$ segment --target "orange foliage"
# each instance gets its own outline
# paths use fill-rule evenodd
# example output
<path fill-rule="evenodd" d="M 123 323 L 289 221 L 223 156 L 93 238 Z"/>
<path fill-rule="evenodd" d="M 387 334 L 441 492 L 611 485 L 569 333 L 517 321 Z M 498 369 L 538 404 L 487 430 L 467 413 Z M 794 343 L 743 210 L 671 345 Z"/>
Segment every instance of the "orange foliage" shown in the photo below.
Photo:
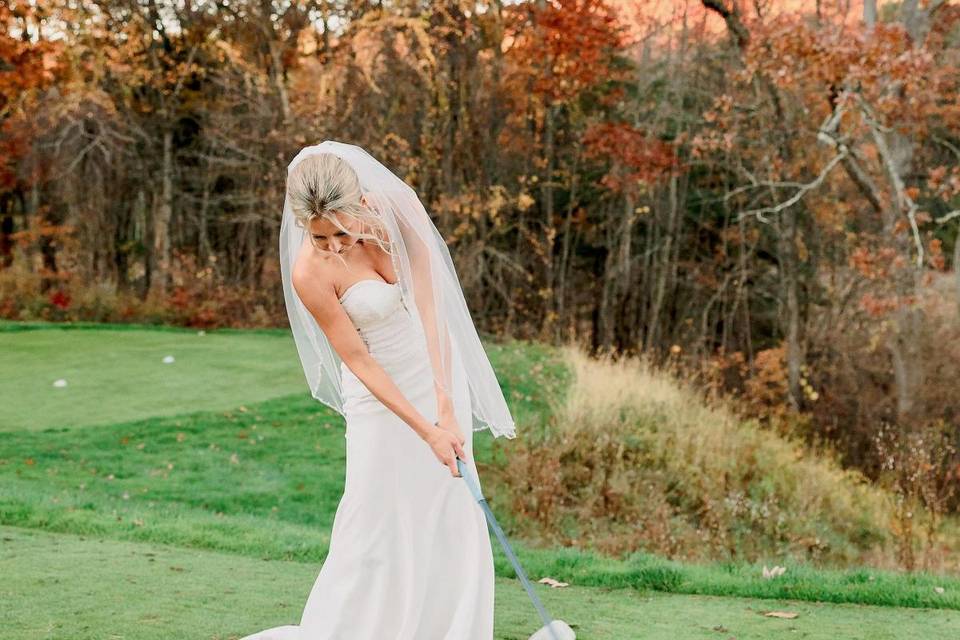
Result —
<path fill-rule="evenodd" d="M 930 233 L 936 208 L 955 209 L 951 200 L 960 195 L 960 170 L 927 151 L 937 145 L 931 136 L 960 122 L 958 52 L 947 36 L 960 21 L 960 8 L 942 7 L 924 42 L 915 42 L 902 23 L 881 21 L 870 31 L 859 21 L 846 20 L 844 15 L 825 15 L 819 21 L 799 13 L 780 13 L 760 19 L 742 16 L 751 37 L 742 45 L 742 67 L 727 92 L 716 97 L 703 115 L 704 127 L 692 137 L 692 156 L 717 159 L 722 166 L 743 165 L 755 172 L 755 180 L 772 183 L 809 183 L 837 159 L 838 145 L 824 142 L 840 139 L 856 160 L 860 185 L 839 165 L 798 203 L 825 232 L 849 244 L 849 265 L 867 279 L 872 290 L 860 298 L 860 308 L 872 316 L 884 316 L 909 299 L 894 292 L 897 273 L 916 264 L 914 234 Z M 904 177 L 900 186 L 890 174 L 891 151 L 881 149 L 878 132 L 895 131 L 912 143 L 912 177 Z M 947 268 L 940 241 L 924 240 L 926 265 L 938 271 Z M 753 191 L 744 188 L 730 203 L 753 208 Z M 771 198 L 774 204 L 788 200 L 792 190 L 785 189 Z M 863 197 L 863 185 L 869 183 L 873 201 Z M 835 117 L 836 127 L 826 126 Z"/>
<path fill-rule="evenodd" d="M 507 22 L 507 40 L 512 42 L 507 54 L 513 63 L 526 70 L 526 81 L 521 86 L 524 91 L 529 91 L 548 102 L 563 102 L 576 99 L 584 92 L 600 84 L 626 78 L 626 71 L 611 66 L 611 56 L 614 52 L 622 50 L 626 42 L 626 33 L 617 11 L 604 0 L 559 0 L 546 3 L 541 8 L 532 3 L 525 3 L 505 10 Z"/>
<path fill-rule="evenodd" d="M 642 130 L 624 123 L 602 122 L 588 128 L 583 137 L 586 158 L 608 158 L 612 161 L 613 169 L 602 178 L 601 182 L 605 187 L 618 192 L 626 191 L 634 188 L 637 182 L 650 183 L 681 168 L 673 144 L 654 138 Z"/>
<path fill-rule="evenodd" d="M 0 190 L 10 190 L 17 184 L 17 162 L 25 155 L 36 133 L 34 129 L 35 122 L 30 116 L 30 108 L 36 93 L 53 83 L 63 69 L 57 60 L 62 48 L 59 42 L 25 40 L 12 34 L 14 25 L 21 27 L 39 19 L 38 8 L 27 5 L 18 6 L 16 12 L 6 3 L 0 3 L 0 82 Z"/>

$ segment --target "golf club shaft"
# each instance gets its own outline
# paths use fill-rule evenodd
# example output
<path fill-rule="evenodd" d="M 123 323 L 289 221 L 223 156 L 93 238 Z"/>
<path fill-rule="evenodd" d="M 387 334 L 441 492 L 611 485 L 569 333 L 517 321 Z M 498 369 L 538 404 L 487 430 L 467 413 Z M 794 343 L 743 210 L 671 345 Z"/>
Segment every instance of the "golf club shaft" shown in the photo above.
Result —
<path fill-rule="evenodd" d="M 478 501 L 484 511 L 491 529 L 494 531 L 508 557 L 544 624 L 548 629 L 554 640 L 559 640 L 551 626 L 552 619 L 546 611 L 507 540 L 486 500 Z"/>
<path fill-rule="evenodd" d="M 462 459 L 458 458 L 457 463 L 458 469 L 461 475 L 467 483 L 472 494 L 484 512 L 489 528 L 493 530 L 513 567 L 545 626 L 554 640 L 559 640 L 552 626 L 552 619 L 546 611 L 507 540 L 489 505 L 483 496 L 478 481 L 470 468 Z"/>

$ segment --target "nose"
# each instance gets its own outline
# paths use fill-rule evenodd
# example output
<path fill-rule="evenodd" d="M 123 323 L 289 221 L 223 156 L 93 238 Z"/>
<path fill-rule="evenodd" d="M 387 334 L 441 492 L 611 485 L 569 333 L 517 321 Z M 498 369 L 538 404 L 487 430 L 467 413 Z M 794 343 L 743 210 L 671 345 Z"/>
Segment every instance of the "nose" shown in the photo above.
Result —
<path fill-rule="evenodd" d="M 329 243 L 330 249 L 330 250 L 334 252 L 338 252 L 340 250 L 341 246 L 339 241 L 335 239 L 331 239 Z"/>

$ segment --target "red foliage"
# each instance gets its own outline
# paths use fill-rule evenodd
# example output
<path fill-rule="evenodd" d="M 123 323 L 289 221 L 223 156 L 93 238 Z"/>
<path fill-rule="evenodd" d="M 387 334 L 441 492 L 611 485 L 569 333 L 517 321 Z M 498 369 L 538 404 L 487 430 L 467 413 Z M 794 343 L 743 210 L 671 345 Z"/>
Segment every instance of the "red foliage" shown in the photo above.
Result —
<path fill-rule="evenodd" d="M 635 188 L 637 182 L 650 184 L 673 172 L 679 171 L 681 167 L 673 144 L 655 138 L 643 131 L 624 123 L 614 123 L 606 122 L 593 125 L 584 134 L 583 141 L 586 158 L 607 158 L 611 163 L 611 169 L 601 180 L 602 184 L 613 191 L 622 192 Z"/>
<path fill-rule="evenodd" d="M 62 310 L 65 310 L 69 308 L 71 304 L 71 297 L 68 292 L 61 289 L 58 289 L 50 293 L 48 297 L 50 304 Z"/>
<path fill-rule="evenodd" d="M 176 286 L 169 295 L 168 299 L 169 305 L 181 311 L 190 307 L 193 302 L 193 298 L 189 292 L 182 286 Z"/>
<path fill-rule="evenodd" d="M 890 247 L 883 247 L 875 252 L 864 246 L 857 246 L 851 252 L 849 258 L 849 265 L 861 273 L 865 278 L 873 280 L 883 280 L 890 277 L 890 268 L 898 256 L 896 250 Z"/>
<path fill-rule="evenodd" d="M 613 60 L 616 53 L 623 50 L 628 36 L 617 10 L 604 0 L 555 0 L 540 7 L 532 3 L 524 3 L 511 8 L 504 8 L 508 37 L 512 44 L 507 53 L 517 72 L 512 79 L 512 91 L 517 95 L 533 94 L 549 104 L 572 101 L 599 85 L 627 79 L 626 70 L 615 67 Z"/>
<path fill-rule="evenodd" d="M 897 309 L 900 305 L 898 298 L 894 296 L 879 296 L 872 293 L 865 293 L 860 297 L 859 304 L 859 308 L 872 317 L 882 317 L 888 315 Z"/>

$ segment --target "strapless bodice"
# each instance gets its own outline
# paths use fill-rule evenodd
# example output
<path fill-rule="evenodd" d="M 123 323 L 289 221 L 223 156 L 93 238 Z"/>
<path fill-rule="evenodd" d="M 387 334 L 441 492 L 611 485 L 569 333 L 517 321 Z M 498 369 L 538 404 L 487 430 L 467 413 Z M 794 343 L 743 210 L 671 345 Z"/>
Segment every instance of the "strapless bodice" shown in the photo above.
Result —
<path fill-rule="evenodd" d="M 432 379 L 426 343 L 422 328 L 402 297 L 399 283 L 391 283 L 374 279 L 365 279 L 352 284 L 340 297 L 340 302 L 366 345 L 368 351 L 401 389 L 410 384 L 417 386 Z M 345 410 L 356 410 L 377 400 L 349 368 L 345 362 L 341 362 L 342 384 Z"/>
<path fill-rule="evenodd" d="M 391 283 L 374 279 L 362 279 L 347 288 L 339 298 L 341 305 L 361 334 L 371 331 L 382 325 L 397 321 L 395 317 L 400 312 L 409 315 L 401 295 L 399 283 Z"/>

